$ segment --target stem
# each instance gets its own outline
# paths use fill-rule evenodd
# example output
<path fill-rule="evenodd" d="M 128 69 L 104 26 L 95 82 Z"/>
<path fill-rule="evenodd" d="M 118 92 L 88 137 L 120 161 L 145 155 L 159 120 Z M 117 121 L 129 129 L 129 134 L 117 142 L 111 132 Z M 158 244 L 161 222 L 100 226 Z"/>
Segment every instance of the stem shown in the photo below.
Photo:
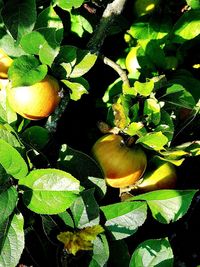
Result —
<path fill-rule="evenodd" d="M 110 59 L 105 56 L 101 56 L 102 59 L 104 63 L 112 68 L 117 72 L 120 77 L 122 81 L 124 86 L 129 87 L 130 87 L 130 85 L 129 80 L 125 71 L 116 63 Z"/>
<path fill-rule="evenodd" d="M 124 7 L 127 0 L 114 0 L 113 2 L 109 3 L 104 11 L 101 19 L 99 24 L 94 32 L 94 33 L 87 46 L 89 50 L 93 53 L 98 53 L 100 50 L 101 46 L 102 46 L 105 39 L 109 32 L 110 28 L 117 17 L 119 15 L 120 15 L 123 10 Z"/>

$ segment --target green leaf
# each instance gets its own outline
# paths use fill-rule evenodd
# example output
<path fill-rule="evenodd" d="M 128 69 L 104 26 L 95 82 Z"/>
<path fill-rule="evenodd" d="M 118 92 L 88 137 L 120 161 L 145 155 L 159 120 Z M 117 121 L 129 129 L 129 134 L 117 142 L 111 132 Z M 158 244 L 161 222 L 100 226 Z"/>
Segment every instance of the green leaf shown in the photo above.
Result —
<path fill-rule="evenodd" d="M 34 212 L 42 214 L 57 214 L 63 212 L 72 205 L 72 204 L 78 196 L 80 189 L 79 181 L 70 174 L 60 170 L 54 169 L 40 169 L 31 171 L 28 176 L 18 182 L 24 189 L 23 199 L 28 208 Z"/>
<path fill-rule="evenodd" d="M 154 83 L 151 79 L 150 81 L 143 83 L 137 81 L 134 83 L 134 87 L 135 89 L 140 95 L 145 96 L 149 96 L 152 91 L 153 91 L 154 87 Z"/>
<path fill-rule="evenodd" d="M 74 224 L 74 222 L 70 214 L 66 211 L 63 212 L 58 214 L 58 217 L 64 222 L 66 226 L 69 226 L 73 228 L 75 227 Z"/>
<path fill-rule="evenodd" d="M 99 207 L 94 197 L 94 189 L 90 189 L 88 190 L 83 190 L 85 191 L 81 192 L 81 196 L 76 199 L 71 207 L 71 212 L 72 212 L 75 224 L 76 227 L 79 228 L 90 227 L 99 224 Z"/>
<path fill-rule="evenodd" d="M 76 10 L 74 10 L 72 9 L 70 13 L 71 29 L 72 32 L 76 34 L 80 37 L 82 37 L 83 36 L 85 32 L 91 33 L 93 32 L 93 28 L 89 21 L 82 15 Z"/>
<path fill-rule="evenodd" d="M 141 267 L 151 267 L 156 266 L 171 267 L 175 266 L 173 264 L 174 260 L 173 253 L 172 249 L 168 240 L 168 238 L 164 238 L 160 239 L 150 239 L 145 241 L 140 244 L 139 245 L 134 252 L 131 258 L 130 265 L 128 266 Z"/>
<path fill-rule="evenodd" d="M 15 214 L 10 220 L 5 223 L 0 225 L 0 266 L 7 267 L 16 267 L 21 257 L 24 247 L 24 230 L 23 228 L 24 224 L 24 220 L 22 215 L 20 214 Z"/>
<path fill-rule="evenodd" d="M 41 13 L 39 13 L 35 26 L 35 29 L 46 28 L 52 28 L 61 29 L 63 28 L 63 24 L 62 21 L 58 15 L 55 11 L 52 5 L 49 5 L 47 8 L 43 9 Z"/>
<path fill-rule="evenodd" d="M 105 235 L 103 234 L 101 234 L 100 237 L 97 236 L 93 243 L 93 253 L 91 262 L 89 263 L 89 267 L 99 267 L 106 266 L 107 260 L 108 262 L 109 254 L 109 249 L 108 242 Z"/>
<path fill-rule="evenodd" d="M 0 127 L 0 139 L 1 139 L 8 143 L 13 147 L 17 148 L 21 148 L 22 146 L 19 142 L 18 140 L 15 136 L 15 135 L 10 132 L 5 128 L 6 129 L 1 129 Z"/>
<path fill-rule="evenodd" d="M 28 172 L 28 168 L 26 163 L 17 150 L 11 146 L 11 145 L 4 141 L 5 140 L 0 139 L 0 163 L 4 168 L 8 174 L 12 175 L 14 178 L 19 179 L 20 179 L 26 176 Z"/>
<path fill-rule="evenodd" d="M 176 84 L 175 84 L 168 88 L 167 89 L 165 95 L 160 98 L 171 105 L 180 107 L 189 108 L 189 109 L 194 107 L 195 105 L 195 101 L 191 94 L 180 85 Z"/>
<path fill-rule="evenodd" d="M 120 202 L 122 203 L 118 203 L 100 207 L 104 214 L 106 219 L 106 221 L 105 225 L 107 228 L 112 234 L 114 238 L 118 240 L 121 239 L 125 238 L 135 233 L 138 229 L 138 227 L 142 225 L 146 219 L 147 215 L 147 207 L 145 202 Z"/>
<path fill-rule="evenodd" d="M 39 55 L 39 58 L 42 63 L 51 66 L 54 60 L 58 54 L 60 48 L 60 44 L 62 40 L 62 33 L 60 29 L 54 28 L 49 28 L 41 28 L 31 32 L 26 35 L 23 36 L 20 43 L 26 53 Z"/>
<path fill-rule="evenodd" d="M 35 0 L 8 0 L 4 5 L 2 10 L 1 15 L 6 26 L 6 27 L 14 39 L 15 39 L 19 41 L 23 35 L 24 35 L 32 31 L 34 27 L 36 19 L 36 5 Z"/>
<path fill-rule="evenodd" d="M 200 1 L 198 0 L 186 0 L 187 4 L 193 9 L 200 9 Z"/>
<path fill-rule="evenodd" d="M 40 65 L 40 63 L 35 57 L 30 55 L 25 57 L 25 55 L 15 59 L 13 63 L 9 69 L 8 75 L 12 83 L 12 87 L 25 86 L 29 86 L 42 80 L 46 75 L 48 70 L 46 65 Z"/>
<path fill-rule="evenodd" d="M 57 164 L 58 164 L 58 168 L 70 173 L 80 181 L 82 186 L 86 188 L 95 188 L 95 194 L 97 194 L 97 196 L 101 198 L 105 195 L 106 191 L 106 184 L 101 170 L 93 158 L 90 157 L 86 154 L 80 151 L 71 148 L 65 144 L 63 144 L 60 151 L 59 156 L 59 158 Z"/>
<path fill-rule="evenodd" d="M 142 122 L 134 122 L 130 123 L 125 129 L 124 132 L 131 136 L 135 135 L 140 136 L 144 136 L 142 135 L 146 134 L 146 128 L 145 130 L 144 126 Z"/>
<path fill-rule="evenodd" d="M 11 187 L 4 191 L 0 191 L 0 208 L 1 206 L 0 215 L 0 225 L 5 222 L 5 221 L 11 214 L 16 206 L 18 198 L 18 194 L 17 190 L 13 187 Z"/>
<path fill-rule="evenodd" d="M 80 77 L 78 78 L 70 79 L 70 81 L 68 80 L 62 80 L 62 81 L 70 90 L 70 98 L 75 101 L 80 100 L 83 94 L 88 94 L 89 85 L 87 81 L 87 80 L 83 79 L 85 78 Z"/>
<path fill-rule="evenodd" d="M 134 38 L 141 40 L 145 40 L 150 39 L 148 40 L 158 39 L 156 40 L 161 39 L 167 35 L 170 31 L 171 27 L 171 20 L 169 17 L 161 16 L 153 16 L 149 18 L 148 16 L 144 17 L 143 17 L 139 20 L 131 25 L 129 32 Z"/>
<path fill-rule="evenodd" d="M 63 0 L 53 0 L 54 3 L 61 8 L 65 10 L 72 9 L 73 7 L 76 8 L 80 7 L 84 1 L 85 0 L 67 0 L 69 1 Z"/>
<path fill-rule="evenodd" d="M 181 151 L 184 150 L 187 154 L 188 152 L 190 156 L 199 156 L 200 154 L 200 141 L 193 141 L 191 142 L 187 142 L 180 145 L 175 148 L 179 150 Z"/>
<path fill-rule="evenodd" d="M 185 42 L 186 40 L 190 40 L 196 37 L 200 34 L 200 29 L 199 25 L 200 21 L 200 14 L 199 10 L 189 10 L 189 11 L 184 13 L 176 23 L 174 26 L 173 32 L 175 35 L 175 37 L 173 39 L 174 42 L 181 43 Z"/>
<path fill-rule="evenodd" d="M 172 118 L 169 113 L 168 113 L 163 109 L 161 109 L 161 116 L 159 124 L 155 129 L 156 132 L 162 132 L 168 139 L 170 141 L 172 140 L 174 133 L 174 124 Z"/>
<path fill-rule="evenodd" d="M 144 108 L 143 115 L 146 116 L 146 119 L 148 123 L 153 123 L 154 125 L 158 125 L 160 121 L 161 117 L 160 108 L 160 106 L 157 99 L 155 98 L 149 98 L 145 100 L 144 104 Z"/>
<path fill-rule="evenodd" d="M 154 191 L 139 195 L 128 200 L 144 200 L 148 203 L 147 204 L 151 210 L 153 217 L 161 223 L 168 224 L 171 222 L 174 222 L 178 220 L 184 216 L 187 212 L 190 206 L 192 200 L 195 194 L 198 190 L 156 190 L 158 191 Z"/>
<path fill-rule="evenodd" d="M 21 136 L 23 140 L 24 143 L 30 145 L 35 149 L 40 149 L 44 148 L 50 139 L 50 134 L 48 130 L 42 127 L 36 125 L 28 128 L 23 132 Z"/>
<path fill-rule="evenodd" d="M 74 78 L 82 76 L 86 73 L 92 68 L 96 61 L 97 57 L 97 55 L 91 53 L 87 50 L 85 50 L 77 49 L 77 60 L 75 65 L 72 70 L 72 72 L 70 74 L 70 78 Z"/>
<path fill-rule="evenodd" d="M 53 64 L 52 67 L 53 72 L 62 79 L 64 79 L 69 78 L 73 68 L 75 66 L 77 59 L 77 49 L 75 46 L 63 45 L 65 46 L 61 46 L 60 49 L 59 53 L 55 59 Z"/>
<path fill-rule="evenodd" d="M 1 34 L 1 30 L 0 32 L 0 46 L 9 56 L 14 57 L 18 57 L 25 54 L 25 53 L 21 46 L 18 46 L 15 39 L 9 34 L 6 32 Z"/>
<path fill-rule="evenodd" d="M 160 132 L 156 132 L 148 133 L 145 135 L 139 138 L 136 142 L 136 143 L 140 143 L 148 148 L 158 151 L 164 149 L 164 147 L 168 142 L 168 138 L 159 131 Z"/>

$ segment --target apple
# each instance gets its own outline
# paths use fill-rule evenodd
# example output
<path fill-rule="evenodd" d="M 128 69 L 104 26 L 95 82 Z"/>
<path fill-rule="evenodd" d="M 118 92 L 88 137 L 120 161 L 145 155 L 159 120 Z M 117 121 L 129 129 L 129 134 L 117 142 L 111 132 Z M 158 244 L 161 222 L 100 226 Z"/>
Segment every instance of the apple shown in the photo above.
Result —
<path fill-rule="evenodd" d="M 8 88 L 8 101 L 11 108 L 17 113 L 21 115 L 21 116 L 30 120 L 39 120 L 47 117 L 53 112 L 60 102 L 61 98 L 59 94 L 60 88 L 58 81 L 54 77 L 47 75 L 43 80 L 34 84 L 30 86 L 24 86 L 12 88 Z"/>
<path fill-rule="evenodd" d="M 145 172 L 145 174 L 142 179 L 140 184 L 139 181 L 135 189 L 141 192 L 147 192 L 160 189 L 171 189 L 175 188 L 177 180 L 177 175 L 175 167 L 172 163 L 164 161 L 162 161 L 155 165 L 154 169 Z"/>
<path fill-rule="evenodd" d="M 114 134 L 107 134 L 98 139 L 94 145 L 93 144 L 92 152 L 95 158 L 99 164 L 103 171 L 105 179 L 108 185 L 112 187 L 119 188 L 125 188 L 134 185 L 140 178 L 143 174 L 146 168 L 147 162 L 146 154 L 144 152 L 139 146 L 135 145 L 132 147 L 128 147 L 123 140 L 122 136 Z"/>
<path fill-rule="evenodd" d="M 0 51 L 0 78 L 3 78 L 4 79 L 8 77 L 7 72 L 8 74 L 8 70 L 11 65 L 13 61 L 1 48 Z"/>

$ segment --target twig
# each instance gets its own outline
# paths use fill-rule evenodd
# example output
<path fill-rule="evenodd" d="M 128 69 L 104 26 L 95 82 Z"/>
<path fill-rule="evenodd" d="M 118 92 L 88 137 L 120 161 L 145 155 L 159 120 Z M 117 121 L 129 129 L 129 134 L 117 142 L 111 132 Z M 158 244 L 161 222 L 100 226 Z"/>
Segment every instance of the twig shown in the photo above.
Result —
<path fill-rule="evenodd" d="M 89 50 L 93 53 L 99 53 L 101 47 L 105 39 L 109 32 L 110 28 L 117 17 L 118 16 L 122 13 L 124 7 L 127 0 L 114 0 L 113 2 L 109 3 L 104 11 L 101 19 L 99 24 L 94 32 L 94 33 L 87 46 Z"/>
<path fill-rule="evenodd" d="M 130 87 L 130 85 L 129 80 L 125 71 L 116 63 L 110 59 L 105 56 L 102 55 L 101 57 L 104 63 L 114 69 L 119 75 L 124 85 L 125 86 Z"/>
<path fill-rule="evenodd" d="M 45 125 L 45 128 L 51 133 L 55 133 L 57 128 L 57 124 L 60 118 L 64 112 L 69 101 L 69 95 L 67 94 L 65 94 L 62 98 L 60 103 L 58 107 L 57 107 L 55 111 L 48 119 Z"/>

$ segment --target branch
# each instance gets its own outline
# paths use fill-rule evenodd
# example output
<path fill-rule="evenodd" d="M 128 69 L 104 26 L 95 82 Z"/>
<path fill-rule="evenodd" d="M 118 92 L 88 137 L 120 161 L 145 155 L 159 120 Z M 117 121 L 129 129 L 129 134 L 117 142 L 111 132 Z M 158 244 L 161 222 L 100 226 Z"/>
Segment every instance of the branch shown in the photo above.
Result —
<path fill-rule="evenodd" d="M 115 20 L 121 13 L 122 12 L 124 7 L 127 0 L 113 0 L 113 2 L 109 3 L 104 11 L 101 19 L 99 24 L 95 30 L 94 33 L 87 46 L 89 50 L 93 53 L 98 53 L 105 39 L 109 32 L 110 28 Z"/>

